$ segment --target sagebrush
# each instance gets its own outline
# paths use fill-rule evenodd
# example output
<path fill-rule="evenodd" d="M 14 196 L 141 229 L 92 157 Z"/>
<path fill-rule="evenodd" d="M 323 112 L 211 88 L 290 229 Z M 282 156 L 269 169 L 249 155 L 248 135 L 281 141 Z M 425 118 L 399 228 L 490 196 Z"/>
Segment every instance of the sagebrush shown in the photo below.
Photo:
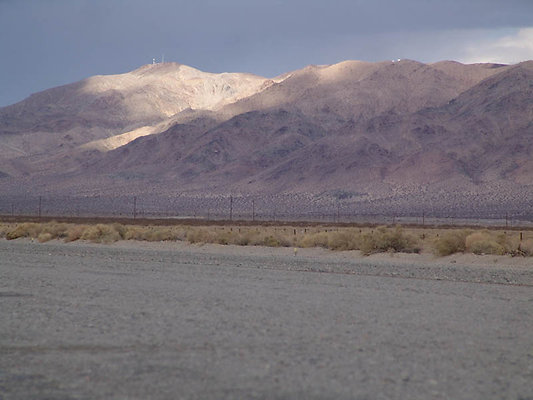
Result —
<path fill-rule="evenodd" d="M 483 229 L 476 230 L 462 229 L 405 229 L 400 226 L 370 228 L 330 228 L 314 227 L 310 228 L 252 226 L 248 227 L 214 226 L 163 226 L 111 224 L 83 224 L 61 223 L 53 221 L 45 223 L 28 222 L 24 223 L 0 223 L 0 237 L 10 240 L 28 238 L 43 242 L 54 240 L 62 240 L 66 242 L 85 240 L 96 243 L 113 243 L 120 240 L 157 241 L 186 241 L 193 244 L 210 243 L 224 245 L 285 247 L 292 246 L 306 248 L 319 247 L 336 251 L 349 251 L 358 250 L 365 255 L 383 252 L 394 252 L 417 253 L 430 250 L 440 257 L 458 253 L 465 253 L 522 256 L 533 256 L 533 232 L 527 232 L 524 238 L 516 232 L 506 232 Z"/>

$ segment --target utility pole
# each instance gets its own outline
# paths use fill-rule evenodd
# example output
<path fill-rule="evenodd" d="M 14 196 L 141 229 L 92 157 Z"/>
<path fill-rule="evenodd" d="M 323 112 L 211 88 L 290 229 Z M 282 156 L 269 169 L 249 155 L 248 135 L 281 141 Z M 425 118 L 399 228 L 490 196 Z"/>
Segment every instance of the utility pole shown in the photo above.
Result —
<path fill-rule="evenodd" d="M 42 196 L 39 196 L 39 204 L 38 213 L 38 217 L 41 218 L 42 212 Z"/>
<path fill-rule="evenodd" d="M 230 221 L 232 221 L 233 217 L 233 198 L 234 197 L 230 196 Z"/>
<path fill-rule="evenodd" d="M 138 197 L 134 196 L 133 209 L 133 219 L 136 219 L 137 209 L 136 211 L 137 202 L 137 198 Z"/>

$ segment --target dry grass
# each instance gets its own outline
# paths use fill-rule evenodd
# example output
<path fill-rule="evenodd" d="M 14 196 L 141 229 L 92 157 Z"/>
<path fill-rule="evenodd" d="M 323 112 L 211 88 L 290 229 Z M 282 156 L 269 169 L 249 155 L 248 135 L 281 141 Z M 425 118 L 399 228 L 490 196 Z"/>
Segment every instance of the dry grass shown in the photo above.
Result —
<path fill-rule="evenodd" d="M 466 252 L 477 254 L 509 254 L 515 256 L 533 256 L 533 231 L 526 231 L 524 236 L 515 231 L 507 232 L 491 230 L 480 230 L 387 227 L 371 228 L 344 228 L 271 226 L 177 226 L 124 225 L 119 223 L 82 225 L 69 223 L 47 222 L 49 223 L 18 223 L 0 224 L 0 236 L 10 240 L 20 238 L 31 238 L 43 242 L 56 239 L 67 241 L 85 240 L 97 243 L 111 243 L 121 240 L 162 241 L 185 241 L 196 244 L 213 243 L 224 245 L 286 247 L 319 247 L 338 251 L 359 250 L 366 255 L 382 252 L 405 252 L 409 253 L 432 252 L 440 256 Z"/>
<path fill-rule="evenodd" d="M 373 253 L 386 252 L 420 253 L 421 249 L 416 238 L 412 235 L 405 233 L 401 227 L 397 226 L 393 230 L 385 227 L 379 227 L 375 232 L 367 233 L 362 236 L 360 249 L 364 255 L 368 255 Z"/>
<path fill-rule="evenodd" d="M 23 224 L 18 224 L 11 230 L 6 233 L 5 237 L 9 240 L 13 240 L 19 238 L 37 238 L 42 228 L 40 224 L 34 223 L 21 223 Z"/>
<path fill-rule="evenodd" d="M 66 236 L 64 240 L 66 242 L 70 242 L 78 240 L 82 238 L 84 231 L 89 227 L 86 225 L 69 225 L 67 228 L 66 232 Z"/>
<path fill-rule="evenodd" d="M 38 237 L 38 241 L 42 243 L 45 242 L 49 241 L 53 239 L 53 237 L 51 233 L 43 232 L 41 232 Z"/>
<path fill-rule="evenodd" d="M 47 235 L 51 237 L 49 238 L 60 239 L 65 238 L 67 234 L 68 224 L 62 223 L 58 223 L 53 221 L 41 225 L 41 230 L 40 235 Z"/>
<path fill-rule="evenodd" d="M 328 248 L 332 250 L 342 251 L 357 250 L 361 249 L 361 236 L 359 230 L 351 229 L 344 230 L 331 232 L 329 236 L 328 243 Z"/>
<path fill-rule="evenodd" d="M 84 231 L 81 237 L 82 240 L 86 240 L 90 241 L 94 243 L 112 243 L 117 241 L 121 239 L 121 234 L 115 229 L 114 225 L 99 224 L 92 226 L 88 226 Z"/>
<path fill-rule="evenodd" d="M 454 230 L 452 231 L 446 232 L 435 241 L 434 245 L 435 249 L 435 253 L 440 256 L 445 256 L 450 255 L 456 253 L 464 252 L 466 249 L 466 243 L 465 245 L 466 238 L 471 232 L 467 230 Z"/>
<path fill-rule="evenodd" d="M 504 235 L 495 235 L 488 231 L 482 231 L 478 232 L 475 232 L 469 235 L 465 239 L 465 245 L 466 251 L 476 254 L 486 254 L 503 255 L 509 252 L 511 247 Z"/>
<path fill-rule="evenodd" d="M 303 248 L 318 247 L 328 248 L 330 240 L 330 235 L 325 232 L 316 232 L 318 233 L 307 234 L 302 237 L 298 242 L 298 246 Z"/>
<path fill-rule="evenodd" d="M 0 224 L 0 238 L 5 238 L 7 233 L 13 229 L 13 224 Z"/>
<path fill-rule="evenodd" d="M 471 253 L 480 255 L 487 254 L 497 255 L 528 256 L 533 255 L 529 251 L 529 244 L 533 239 L 520 240 L 521 233 L 517 232 L 509 232 L 482 230 L 473 231 L 471 230 L 452 230 L 447 232 L 435 241 L 435 252 L 437 255 L 444 256 L 456 253 Z M 533 236 L 533 232 L 526 232 L 527 235 Z"/>
<path fill-rule="evenodd" d="M 143 226 L 128 226 L 122 231 L 121 237 L 125 240 L 137 240 L 153 242 L 158 241 L 173 241 L 186 239 L 187 234 L 184 229 L 177 227 L 165 227 Z"/>
<path fill-rule="evenodd" d="M 533 239 L 527 239 L 519 244 L 518 248 L 517 248 L 521 255 L 530 257 L 533 256 Z"/>
<path fill-rule="evenodd" d="M 295 244 L 288 236 L 270 228 L 266 228 L 259 230 L 256 228 L 231 228 L 228 229 L 224 228 L 209 227 L 201 228 L 194 227 L 189 229 L 186 238 L 187 242 L 200 244 L 207 243 L 213 243 L 225 245 L 238 245 L 242 246 L 253 245 L 259 245 L 271 247 L 287 247 Z"/>

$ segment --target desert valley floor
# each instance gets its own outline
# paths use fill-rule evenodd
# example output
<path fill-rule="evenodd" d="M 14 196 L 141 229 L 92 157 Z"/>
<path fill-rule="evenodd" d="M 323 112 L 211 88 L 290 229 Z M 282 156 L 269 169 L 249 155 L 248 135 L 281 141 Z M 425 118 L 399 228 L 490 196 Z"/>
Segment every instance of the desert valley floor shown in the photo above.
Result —
<path fill-rule="evenodd" d="M 506 257 L 489 256 L 475 260 L 462 256 L 433 259 L 380 255 L 363 258 L 352 252 L 334 253 L 319 249 L 302 249 L 295 255 L 291 249 L 277 248 L 123 242 L 108 245 L 50 242 L 42 244 L 25 239 L 10 241 L 0 240 L 0 395 L 2 399 L 182 398 L 187 399 L 294 399 L 307 398 L 368 399 L 404 398 L 419 399 L 525 399 L 533 397 L 533 350 L 530 333 L 533 328 L 533 265 Z"/>

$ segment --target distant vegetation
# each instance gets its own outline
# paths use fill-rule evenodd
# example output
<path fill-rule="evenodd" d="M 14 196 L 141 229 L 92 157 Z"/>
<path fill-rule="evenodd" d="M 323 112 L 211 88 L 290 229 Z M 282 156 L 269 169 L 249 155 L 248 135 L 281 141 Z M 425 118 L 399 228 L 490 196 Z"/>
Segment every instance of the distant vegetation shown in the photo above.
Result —
<path fill-rule="evenodd" d="M 457 253 L 465 253 L 522 256 L 533 256 L 533 231 L 527 231 L 522 233 L 515 231 L 420 228 L 385 227 L 347 228 L 267 226 L 155 226 L 127 225 L 118 223 L 80 224 L 51 222 L 43 223 L 25 222 L 27 223 L 0 223 L 0 237 L 9 240 L 24 238 L 45 242 L 55 239 L 67 242 L 83 240 L 95 243 L 113 243 L 121 240 L 156 241 L 182 241 L 194 244 L 214 243 L 224 245 L 286 247 L 299 247 L 303 248 L 320 247 L 337 251 L 358 250 L 365 255 L 383 252 L 397 252 L 412 253 L 431 252 L 439 256 L 445 256 Z"/>

